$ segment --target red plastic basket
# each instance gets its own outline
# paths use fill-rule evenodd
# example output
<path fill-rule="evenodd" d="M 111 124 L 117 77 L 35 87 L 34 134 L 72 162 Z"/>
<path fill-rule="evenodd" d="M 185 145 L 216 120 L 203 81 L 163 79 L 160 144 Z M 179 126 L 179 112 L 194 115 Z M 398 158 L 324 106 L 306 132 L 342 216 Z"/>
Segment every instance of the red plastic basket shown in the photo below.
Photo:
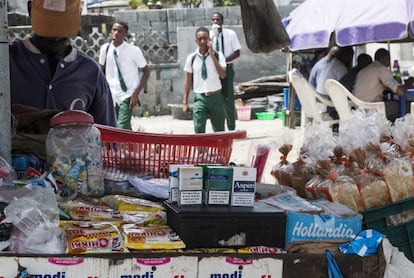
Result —
<path fill-rule="evenodd" d="M 196 164 L 211 163 L 224 165 L 228 165 L 232 150 L 232 144 L 234 139 L 242 139 L 246 138 L 246 131 L 217 132 L 206 134 L 161 134 L 131 131 L 102 125 L 96 125 L 101 132 L 101 136 L 103 148 L 103 163 L 105 167 L 109 167 L 117 169 L 129 169 L 136 170 L 140 172 L 148 172 L 156 177 L 165 178 L 169 178 L 169 164 Z"/>

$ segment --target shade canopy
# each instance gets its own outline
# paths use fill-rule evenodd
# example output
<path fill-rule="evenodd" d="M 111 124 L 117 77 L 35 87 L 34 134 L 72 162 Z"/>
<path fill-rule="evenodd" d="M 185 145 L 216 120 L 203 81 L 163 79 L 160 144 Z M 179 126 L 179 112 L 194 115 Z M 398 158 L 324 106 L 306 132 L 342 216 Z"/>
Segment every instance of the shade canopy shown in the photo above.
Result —
<path fill-rule="evenodd" d="M 340 46 L 357 45 L 368 43 L 381 42 L 405 42 L 414 41 L 414 0 L 306 0 L 291 12 L 287 17 L 283 19 L 283 23 L 291 41 L 289 49 L 295 51 L 319 48 L 326 48 L 333 44 Z"/>

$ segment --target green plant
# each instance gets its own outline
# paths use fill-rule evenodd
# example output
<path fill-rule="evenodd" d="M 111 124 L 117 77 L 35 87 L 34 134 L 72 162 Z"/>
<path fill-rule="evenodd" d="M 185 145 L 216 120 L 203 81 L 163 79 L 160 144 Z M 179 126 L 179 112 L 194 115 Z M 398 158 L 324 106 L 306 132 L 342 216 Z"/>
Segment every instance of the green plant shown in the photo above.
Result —
<path fill-rule="evenodd" d="M 214 0 L 214 6 L 238 6 L 240 5 L 240 1 L 238 0 Z"/>
<path fill-rule="evenodd" d="M 240 0 L 213 0 L 214 6 L 236 6 L 240 5 Z M 175 4 L 178 2 L 180 2 L 183 4 L 187 5 L 191 5 L 195 7 L 197 7 L 204 1 L 202 0 L 169 0 L 171 1 L 166 1 L 164 2 Z"/>
<path fill-rule="evenodd" d="M 138 2 L 142 2 L 138 0 L 130 0 L 128 1 L 128 5 L 131 9 L 135 9 L 133 10 L 137 9 L 138 5 Z"/>

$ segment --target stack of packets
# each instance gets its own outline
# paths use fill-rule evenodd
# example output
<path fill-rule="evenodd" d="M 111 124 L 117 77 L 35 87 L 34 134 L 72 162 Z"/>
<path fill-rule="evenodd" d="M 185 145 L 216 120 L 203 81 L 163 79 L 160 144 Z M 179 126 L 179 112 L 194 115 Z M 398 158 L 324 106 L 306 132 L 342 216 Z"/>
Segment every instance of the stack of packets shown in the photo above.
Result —
<path fill-rule="evenodd" d="M 185 244 L 173 230 L 167 225 L 166 218 L 166 213 L 162 205 L 158 203 L 143 199 L 129 196 L 119 195 L 108 195 L 97 200 L 76 200 L 59 203 L 59 207 L 63 216 L 69 220 L 60 220 L 60 226 L 65 231 L 67 238 L 67 253 L 72 254 L 97 253 L 118 252 L 126 252 L 134 250 L 165 249 L 178 249 L 185 248 Z"/>
<path fill-rule="evenodd" d="M 181 164 L 171 164 L 169 170 L 169 182 L 170 186 L 169 195 L 169 202 L 176 203 L 180 206 L 185 205 L 214 205 L 250 207 L 254 206 L 255 193 L 256 189 L 256 168 L 244 167 L 230 167 L 218 165 L 202 164 L 197 165 Z"/>

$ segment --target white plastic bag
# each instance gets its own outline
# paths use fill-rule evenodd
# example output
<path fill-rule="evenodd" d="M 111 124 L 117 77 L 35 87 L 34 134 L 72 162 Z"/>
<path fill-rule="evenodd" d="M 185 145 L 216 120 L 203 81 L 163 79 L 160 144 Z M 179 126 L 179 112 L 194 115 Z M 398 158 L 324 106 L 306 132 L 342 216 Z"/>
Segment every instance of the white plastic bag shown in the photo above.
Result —
<path fill-rule="evenodd" d="M 160 199 L 168 199 L 169 193 L 169 180 L 167 179 L 158 178 L 148 179 L 143 179 L 135 176 L 129 178 L 129 183 L 139 191 L 145 194 L 147 194 Z"/>
<path fill-rule="evenodd" d="M 65 253 L 66 243 L 63 231 L 59 226 L 59 212 L 55 195 L 53 191 L 47 188 L 38 188 L 30 194 L 12 201 L 4 210 L 6 217 L 5 222 L 12 223 L 14 228 L 11 237 L 11 251 L 17 253 L 45 253 L 49 254 L 58 253 Z"/>
<path fill-rule="evenodd" d="M 384 274 L 384 278 L 403 278 L 412 277 L 414 272 L 414 265 L 403 253 L 398 250 L 398 248 L 393 246 L 387 238 L 384 238 L 382 241 L 383 251 L 386 263 L 385 273 Z"/>

